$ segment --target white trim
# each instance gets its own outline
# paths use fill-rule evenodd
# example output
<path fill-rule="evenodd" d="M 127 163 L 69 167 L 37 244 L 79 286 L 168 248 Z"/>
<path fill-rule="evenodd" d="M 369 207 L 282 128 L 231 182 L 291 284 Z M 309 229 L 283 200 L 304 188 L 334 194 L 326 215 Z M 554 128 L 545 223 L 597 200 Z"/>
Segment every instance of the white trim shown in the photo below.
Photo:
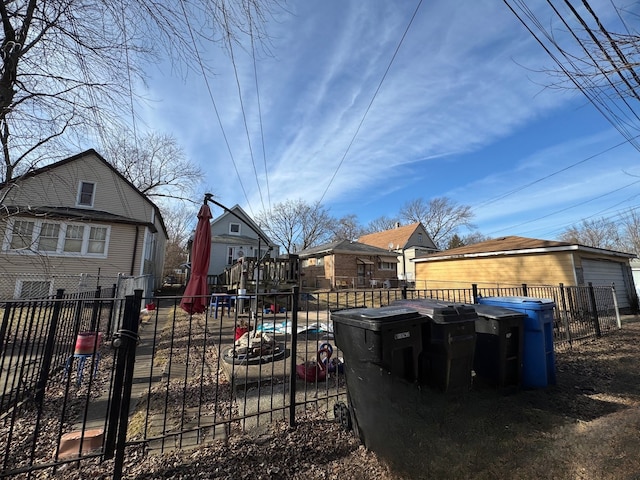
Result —
<path fill-rule="evenodd" d="M 97 183 L 92 181 L 80 180 L 78 185 L 76 199 L 76 207 L 81 208 L 92 208 L 94 207 L 97 188 Z M 91 204 L 86 204 L 80 203 L 82 188 L 83 184 L 89 184 L 93 185 L 93 191 L 91 197 Z"/>
<path fill-rule="evenodd" d="M 239 222 L 229 222 L 228 229 L 228 231 L 229 235 L 240 236 L 242 235 L 242 224 Z M 232 231 L 232 226 L 233 226 L 236 225 L 238 226 L 238 231 L 236 232 Z"/>
<path fill-rule="evenodd" d="M 418 263 L 445 260 L 471 258 L 475 258 L 501 256 L 514 255 L 530 254 L 551 253 L 567 251 L 582 251 L 599 254 L 604 254 L 617 257 L 628 258 L 636 258 L 636 255 L 627 253 L 577 245 L 568 245 L 570 246 L 546 247 L 512 250 L 506 250 L 491 252 L 482 252 L 453 255 L 448 255 L 433 257 L 421 257 L 410 260 Z"/>
<path fill-rule="evenodd" d="M 45 218 L 13 217 L 7 223 L 2 246 L 2 253 L 12 255 L 32 255 L 56 257 L 108 258 L 111 227 L 110 225 L 62 221 Z M 32 234 L 32 239 L 31 248 L 19 249 L 11 249 L 10 247 L 12 234 L 14 226 L 16 220 L 34 222 L 34 228 Z M 43 223 L 58 224 L 60 227 L 58 233 L 58 241 L 56 251 L 41 251 L 37 249 L 38 236 L 42 229 Z M 67 226 L 79 226 L 83 227 L 83 235 L 81 248 L 81 252 L 64 252 L 64 248 Z M 89 235 L 92 228 L 106 228 L 104 253 L 88 253 Z"/>
<path fill-rule="evenodd" d="M 46 295 L 52 295 L 54 284 L 53 278 L 49 277 L 50 278 L 44 277 L 31 277 L 27 278 L 19 278 L 16 280 L 14 292 L 14 298 L 17 299 L 21 298 L 20 295 L 24 282 L 34 282 L 49 283 L 49 291 Z"/>

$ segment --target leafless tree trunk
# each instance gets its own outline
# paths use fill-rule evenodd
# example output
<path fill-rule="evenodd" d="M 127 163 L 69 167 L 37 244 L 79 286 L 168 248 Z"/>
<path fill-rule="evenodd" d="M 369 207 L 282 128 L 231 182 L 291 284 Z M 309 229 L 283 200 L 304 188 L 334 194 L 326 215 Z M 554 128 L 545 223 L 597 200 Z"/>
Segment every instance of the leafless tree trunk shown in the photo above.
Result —
<path fill-rule="evenodd" d="M 469 228 L 474 228 L 471 222 L 473 215 L 470 206 L 458 205 L 450 199 L 445 197 L 431 199 L 427 204 L 423 199 L 416 199 L 406 202 L 400 211 L 400 216 L 408 222 L 420 222 L 429 234 L 436 245 L 441 247 L 446 246 L 450 237 L 461 227 L 465 226 Z"/>
<path fill-rule="evenodd" d="M 118 135 L 106 145 L 105 158 L 121 173 L 144 194 L 153 200 L 174 199 L 195 202 L 197 187 L 201 184 L 204 175 L 201 169 L 186 158 L 184 152 L 177 144 L 176 140 L 171 136 L 162 134 L 150 133 L 137 140 L 132 134 L 124 134 Z M 197 200 L 200 204 L 200 195 Z"/>
<path fill-rule="evenodd" d="M 221 43 L 226 45 L 243 35 L 263 37 L 262 25 L 271 6 L 277 4 L 278 0 L 180 0 L 176 2 L 145 0 L 130 2 L 119 0 L 54 0 L 48 1 L 26 0 L 22 2 L 1 2 L 0 7 L 3 34 L 0 44 L 0 138 L 3 166 L 0 183 L 9 181 L 45 159 L 49 162 L 77 152 L 78 148 L 72 144 L 83 143 L 90 135 L 104 138 L 111 125 L 120 123 L 124 118 L 133 121 L 137 99 L 134 85 L 144 80 L 147 67 L 168 57 L 176 69 L 186 75 L 190 72 L 211 72 L 211 66 L 202 63 L 202 53 L 209 44 Z"/>
<path fill-rule="evenodd" d="M 293 253 L 320 244 L 324 241 L 328 240 L 332 232 L 333 220 L 326 209 L 319 203 L 309 204 L 300 199 L 296 200 L 290 200 L 274 205 L 270 211 L 264 211 L 259 213 L 256 218 L 261 228 L 270 236 L 271 240 L 281 244 L 287 253 Z"/>

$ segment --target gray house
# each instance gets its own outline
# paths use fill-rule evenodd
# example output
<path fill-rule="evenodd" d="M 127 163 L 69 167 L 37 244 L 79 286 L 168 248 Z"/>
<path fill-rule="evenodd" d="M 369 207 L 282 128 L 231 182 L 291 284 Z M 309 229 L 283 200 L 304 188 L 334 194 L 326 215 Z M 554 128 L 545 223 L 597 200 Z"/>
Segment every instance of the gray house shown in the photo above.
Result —
<path fill-rule="evenodd" d="M 268 237 L 240 206 L 236 205 L 211 221 L 211 249 L 209 275 L 219 276 L 242 257 L 253 258 L 260 258 L 268 253 L 273 257 L 277 257 L 279 252 L 279 246 L 271 241 Z"/>

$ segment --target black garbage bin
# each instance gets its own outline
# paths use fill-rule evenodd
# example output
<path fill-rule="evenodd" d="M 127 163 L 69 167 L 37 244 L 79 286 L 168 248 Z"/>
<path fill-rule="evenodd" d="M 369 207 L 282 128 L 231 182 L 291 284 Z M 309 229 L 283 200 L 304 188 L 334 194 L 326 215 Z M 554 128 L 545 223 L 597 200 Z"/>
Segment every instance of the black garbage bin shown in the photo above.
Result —
<path fill-rule="evenodd" d="M 524 320 L 526 315 L 521 312 L 498 306 L 478 304 L 474 306 L 479 319 L 475 321 L 476 331 L 476 343 L 474 359 L 474 370 L 479 383 L 484 383 L 501 388 L 517 388 L 521 386 L 522 378 L 524 334 Z"/>
<path fill-rule="evenodd" d="M 366 447 L 379 453 L 386 451 L 389 444 L 388 432 L 393 416 L 404 408 L 405 396 L 413 390 L 417 391 L 417 382 L 419 370 L 419 361 L 422 350 L 422 326 L 426 319 L 413 309 L 389 306 L 378 308 L 358 308 L 335 311 L 331 315 L 336 345 L 343 353 L 351 425 Z M 393 404 L 400 404 L 399 408 L 393 408 Z"/>
<path fill-rule="evenodd" d="M 423 344 L 420 364 L 419 383 L 439 388 L 447 393 L 464 394 L 472 388 L 474 354 L 476 338 L 475 323 L 478 317 L 473 306 L 430 299 L 395 300 L 392 305 L 413 308 L 429 320 L 423 324 L 422 340 Z"/>
<path fill-rule="evenodd" d="M 553 299 L 516 296 L 512 297 L 482 297 L 478 299 L 478 304 L 499 306 L 520 312 L 525 315 L 523 329 L 524 333 L 522 383 L 523 388 L 543 388 L 556 383 L 556 374 L 553 336 L 554 314 L 555 303 Z"/>

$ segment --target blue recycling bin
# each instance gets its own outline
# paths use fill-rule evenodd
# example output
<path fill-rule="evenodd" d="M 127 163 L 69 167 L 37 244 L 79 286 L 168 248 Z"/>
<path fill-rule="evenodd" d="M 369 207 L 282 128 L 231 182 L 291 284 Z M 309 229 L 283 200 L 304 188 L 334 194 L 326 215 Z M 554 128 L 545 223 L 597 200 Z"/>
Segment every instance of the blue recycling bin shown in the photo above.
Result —
<path fill-rule="evenodd" d="M 522 369 L 522 388 L 544 388 L 551 384 L 556 384 L 556 376 L 555 357 L 553 343 L 553 310 L 556 303 L 551 299 L 516 296 L 514 297 L 482 297 L 478 299 L 478 304 L 497 306 L 507 308 L 524 314 Z"/>

